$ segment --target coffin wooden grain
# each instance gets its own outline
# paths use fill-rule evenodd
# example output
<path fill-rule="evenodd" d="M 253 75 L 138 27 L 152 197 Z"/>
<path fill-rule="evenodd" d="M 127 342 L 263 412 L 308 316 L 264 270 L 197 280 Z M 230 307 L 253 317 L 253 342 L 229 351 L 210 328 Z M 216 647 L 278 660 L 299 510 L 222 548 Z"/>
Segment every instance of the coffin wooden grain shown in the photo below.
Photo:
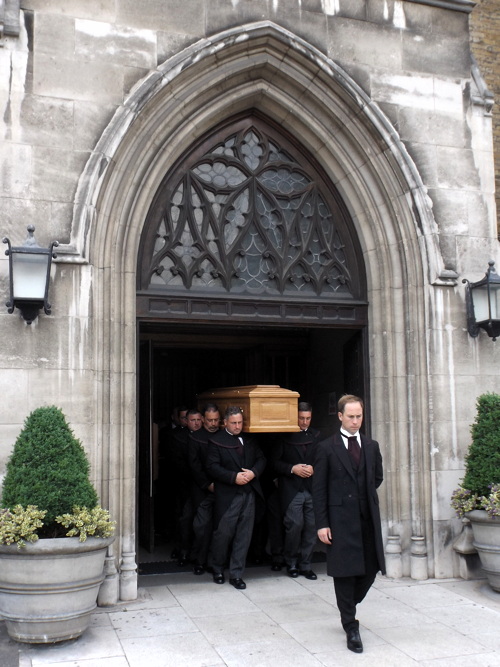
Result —
<path fill-rule="evenodd" d="M 240 407 L 243 413 L 243 431 L 249 433 L 257 433 L 296 432 L 300 430 L 298 426 L 298 399 L 301 395 L 294 391 L 282 388 L 278 385 L 251 385 L 246 386 L 219 388 L 206 391 L 198 395 L 198 406 L 201 410 L 207 402 L 217 403 L 222 416 L 228 406 L 234 405 Z"/>

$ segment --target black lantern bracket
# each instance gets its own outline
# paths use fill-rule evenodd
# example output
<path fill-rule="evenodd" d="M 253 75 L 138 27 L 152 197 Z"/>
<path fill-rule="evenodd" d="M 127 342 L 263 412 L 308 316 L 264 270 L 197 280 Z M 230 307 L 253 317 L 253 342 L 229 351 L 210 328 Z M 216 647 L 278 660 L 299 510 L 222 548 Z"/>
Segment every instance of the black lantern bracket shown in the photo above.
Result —
<path fill-rule="evenodd" d="M 14 308 L 19 308 L 22 318 L 30 325 L 37 317 L 42 307 L 46 315 L 51 315 L 51 305 L 48 301 L 48 297 L 52 259 L 58 257 L 54 252 L 54 248 L 59 246 L 58 241 L 53 241 L 47 249 L 39 246 L 34 237 L 35 226 L 29 224 L 27 228 L 28 234 L 23 246 L 12 246 L 10 240 L 6 237 L 1 240 L 9 247 L 4 252 L 9 258 L 9 285 L 10 297 L 6 304 L 9 313 L 13 313 Z"/>
<path fill-rule="evenodd" d="M 480 329 L 483 329 L 494 342 L 500 335 L 500 278 L 495 269 L 495 262 L 490 260 L 484 278 L 476 282 L 471 282 L 466 279 L 461 280 L 466 286 L 465 296 L 466 300 L 467 329 L 470 336 L 475 338 L 479 335 Z"/>

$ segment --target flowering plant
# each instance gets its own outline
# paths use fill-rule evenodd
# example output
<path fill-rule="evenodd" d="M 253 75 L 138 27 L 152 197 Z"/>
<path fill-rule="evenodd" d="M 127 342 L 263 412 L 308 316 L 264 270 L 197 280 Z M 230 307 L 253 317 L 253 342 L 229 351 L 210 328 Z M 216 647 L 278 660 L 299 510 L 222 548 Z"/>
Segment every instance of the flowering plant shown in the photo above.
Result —
<path fill-rule="evenodd" d="M 39 531 L 44 528 L 43 518 L 46 514 L 45 510 L 40 510 L 32 504 L 24 508 L 20 505 L 16 505 L 12 510 L 5 508 L 0 510 L 0 544 L 8 545 L 16 543 L 19 548 L 25 546 L 26 542 L 35 543 L 39 538 Z M 75 506 L 72 513 L 67 513 L 55 518 L 56 522 L 69 530 L 62 535 L 66 537 L 78 536 L 81 542 L 85 541 L 89 535 L 101 538 L 109 537 L 113 534 L 116 522 L 110 520 L 109 512 L 99 506 L 91 509 L 84 507 Z"/>
<path fill-rule="evenodd" d="M 116 522 L 111 520 L 108 511 L 98 506 L 92 509 L 77 506 L 73 508 L 73 512 L 57 516 L 55 520 L 66 528 L 71 528 L 66 534 L 67 537 L 79 536 L 81 542 L 85 541 L 88 536 L 92 536 L 104 538 L 109 537 L 113 534 L 115 528 Z"/>
<path fill-rule="evenodd" d="M 38 540 L 37 530 L 43 526 L 43 521 L 46 511 L 39 510 L 35 505 L 28 505 L 25 509 L 20 505 L 16 505 L 12 510 L 8 509 L 0 509 L 0 544 L 4 544 L 8 545 L 16 543 L 19 548 L 25 546 L 26 542 L 34 542 Z"/>
<path fill-rule="evenodd" d="M 459 518 L 463 518 L 466 513 L 478 509 L 484 509 L 490 517 L 500 517 L 500 484 L 490 485 L 491 493 L 486 496 L 481 496 L 461 487 L 455 489 L 451 497 L 451 505 Z"/>

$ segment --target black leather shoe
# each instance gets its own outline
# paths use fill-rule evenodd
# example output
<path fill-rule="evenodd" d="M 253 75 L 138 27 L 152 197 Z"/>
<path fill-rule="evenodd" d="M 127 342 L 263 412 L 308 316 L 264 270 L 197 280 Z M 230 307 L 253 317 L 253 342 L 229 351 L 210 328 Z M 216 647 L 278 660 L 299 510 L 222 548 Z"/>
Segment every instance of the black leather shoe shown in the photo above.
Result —
<path fill-rule="evenodd" d="M 302 570 L 298 573 L 302 576 L 309 580 L 317 580 L 317 575 L 311 570 Z"/>
<path fill-rule="evenodd" d="M 355 629 L 347 631 L 347 648 L 352 651 L 356 653 L 363 653 L 363 645 L 360 637 L 359 630 Z"/>
<path fill-rule="evenodd" d="M 279 563 L 273 563 L 271 566 L 271 570 L 276 572 L 281 571 L 283 566 Z"/>
<path fill-rule="evenodd" d="M 205 570 L 205 569 L 203 566 L 199 565 L 195 565 L 193 568 L 193 573 L 196 575 L 200 575 L 204 574 Z"/>
<path fill-rule="evenodd" d="M 295 567 L 287 567 L 288 575 L 293 578 L 297 578 L 299 575 L 299 570 Z"/>
<path fill-rule="evenodd" d="M 229 583 L 234 587 L 239 590 L 243 590 L 246 589 L 246 583 L 240 578 L 231 578 L 230 580 L 229 578 Z"/>
<path fill-rule="evenodd" d="M 219 584 L 223 584 L 225 583 L 225 579 L 224 574 L 220 573 L 218 573 L 213 574 L 213 579 L 214 583 Z"/>

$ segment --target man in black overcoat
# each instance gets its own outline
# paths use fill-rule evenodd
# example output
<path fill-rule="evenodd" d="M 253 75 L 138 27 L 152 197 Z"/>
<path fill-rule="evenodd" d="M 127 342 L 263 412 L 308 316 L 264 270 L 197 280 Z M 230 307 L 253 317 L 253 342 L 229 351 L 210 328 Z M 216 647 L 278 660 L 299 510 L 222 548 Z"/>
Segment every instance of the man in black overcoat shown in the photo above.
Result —
<path fill-rule="evenodd" d="M 284 434 L 274 453 L 274 469 L 278 477 L 278 488 L 285 532 L 284 541 L 284 557 L 289 576 L 295 578 L 300 574 L 311 580 L 316 580 L 317 576 L 311 568 L 312 556 L 317 539 L 312 496 L 312 479 L 314 472 L 314 465 L 316 445 L 319 437 L 319 431 L 311 427 L 312 407 L 308 402 L 299 402 L 298 407 L 298 424 L 301 431 Z"/>
<path fill-rule="evenodd" d="M 363 418 L 363 401 L 354 395 L 345 395 L 339 400 L 338 415 L 341 425 L 341 431 L 318 444 L 314 468 L 313 487 L 313 500 L 318 538 L 327 545 L 327 573 L 334 578 L 335 593 L 343 627 L 347 636 L 347 648 L 361 654 L 363 647 L 359 632 L 359 623 L 356 619 L 356 607 L 364 598 L 372 584 L 378 571 L 385 573 L 385 566 L 378 497 L 376 490 L 383 481 L 382 459 L 378 443 L 359 433 Z"/>
<path fill-rule="evenodd" d="M 203 427 L 190 433 L 188 445 L 189 461 L 192 477 L 192 498 L 194 511 L 193 526 L 193 543 L 191 553 L 193 561 L 193 572 L 197 575 L 203 574 L 207 568 L 211 568 L 209 552 L 213 528 L 214 484 L 207 471 L 208 444 L 210 437 L 217 433 L 220 427 L 220 413 L 217 405 L 210 403 L 203 407 Z"/>
<path fill-rule="evenodd" d="M 229 572 L 231 585 L 240 590 L 246 589 L 246 584 L 242 578 L 244 571 L 246 558 L 252 535 L 255 515 L 256 496 L 264 500 L 259 478 L 265 468 L 266 460 L 260 448 L 254 440 L 242 433 L 243 423 L 243 415 L 240 407 L 230 406 L 225 411 L 224 427 L 210 438 L 207 460 L 207 471 L 210 478 L 214 480 L 215 507 L 214 520 L 214 532 L 212 538 L 212 555 L 213 581 L 218 584 L 224 584 L 224 567 L 229 557 Z"/>

